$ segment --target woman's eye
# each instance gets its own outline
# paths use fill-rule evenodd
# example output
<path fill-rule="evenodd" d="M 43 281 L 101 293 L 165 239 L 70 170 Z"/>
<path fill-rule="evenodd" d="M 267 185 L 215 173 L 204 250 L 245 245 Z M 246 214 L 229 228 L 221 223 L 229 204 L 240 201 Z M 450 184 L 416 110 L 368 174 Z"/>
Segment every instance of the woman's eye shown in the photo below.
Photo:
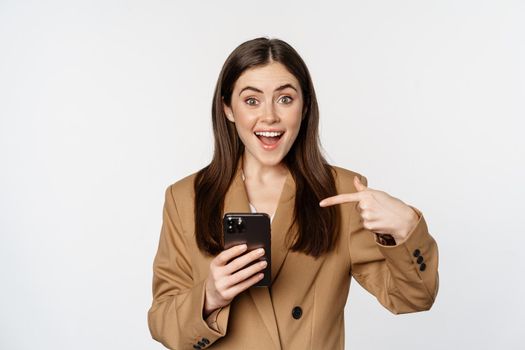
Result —
<path fill-rule="evenodd" d="M 293 99 L 289 96 L 284 96 L 283 95 L 282 100 L 284 99 L 285 100 L 284 103 L 287 104 L 291 103 Z"/>
<path fill-rule="evenodd" d="M 244 101 L 249 105 L 255 105 L 256 103 L 255 104 L 256 100 L 253 98 L 249 98 Z M 252 102 L 254 103 L 251 103 Z"/>

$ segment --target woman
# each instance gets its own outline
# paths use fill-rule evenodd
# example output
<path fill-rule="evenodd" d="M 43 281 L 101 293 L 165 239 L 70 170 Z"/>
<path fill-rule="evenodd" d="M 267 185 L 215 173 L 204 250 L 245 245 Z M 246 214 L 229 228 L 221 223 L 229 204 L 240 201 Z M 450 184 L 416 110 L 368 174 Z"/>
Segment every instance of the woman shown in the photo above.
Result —
<path fill-rule="evenodd" d="M 211 163 L 201 170 L 169 186 L 166 191 L 160 240 L 154 263 L 153 302 L 148 314 L 149 328 L 153 338 L 173 349 L 344 349 L 344 309 L 352 276 L 386 308 L 396 314 L 427 310 L 432 306 L 438 290 L 438 250 L 420 211 L 385 192 L 368 188 L 366 178 L 358 173 L 328 164 L 321 154 L 318 137 L 319 112 L 313 85 L 305 63 L 291 46 L 278 39 L 257 38 L 241 44 L 227 57 L 216 86 L 212 109 L 215 150 Z M 224 250 L 221 223 L 224 212 L 265 212 L 271 216 L 271 287 L 250 287 L 261 279 L 265 263 L 249 264 L 263 254 L 257 250 L 247 252 L 244 245 Z"/>

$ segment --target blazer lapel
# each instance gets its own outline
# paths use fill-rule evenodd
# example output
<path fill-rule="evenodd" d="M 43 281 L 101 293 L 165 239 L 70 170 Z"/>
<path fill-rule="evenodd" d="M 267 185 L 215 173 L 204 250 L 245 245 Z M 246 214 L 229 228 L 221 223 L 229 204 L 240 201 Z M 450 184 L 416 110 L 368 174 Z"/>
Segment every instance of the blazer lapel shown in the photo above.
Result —
<path fill-rule="evenodd" d="M 271 260 L 272 282 L 276 279 L 279 273 L 288 253 L 288 249 L 285 245 L 285 238 L 290 232 L 293 216 L 295 192 L 295 183 L 290 172 L 288 171 L 275 214 L 271 224 Z M 248 291 L 252 298 L 275 344 L 277 349 L 281 349 L 278 330 L 269 289 L 268 287 L 251 287 Z M 229 212 L 251 212 L 249 205 L 249 200 L 241 173 L 242 167 L 242 161 L 239 161 L 237 166 L 235 175 L 231 185 L 226 194 L 225 198 L 223 215 Z"/>
<path fill-rule="evenodd" d="M 272 259 L 272 282 L 276 280 L 289 251 L 286 245 L 285 240 L 286 237 L 291 234 L 293 216 L 295 201 L 295 183 L 290 172 L 288 172 L 273 220 L 271 225 Z"/>

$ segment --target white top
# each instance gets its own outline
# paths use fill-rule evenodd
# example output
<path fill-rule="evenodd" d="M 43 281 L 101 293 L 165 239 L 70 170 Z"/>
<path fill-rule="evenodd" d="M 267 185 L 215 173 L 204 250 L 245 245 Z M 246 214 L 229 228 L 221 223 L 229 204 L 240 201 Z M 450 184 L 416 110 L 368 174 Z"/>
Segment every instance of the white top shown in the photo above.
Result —
<path fill-rule="evenodd" d="M 250 203 L 249 202 L 250 209 L 252 213 L 257 213 L 257 211 L 255 207 Z M 270 216 L 270 222 L 274 221 L 273 220 L 274 214 Z M 243 172 L 241 172 L 242 178 L 244 182 L 245 178 L 245 177 Z"/>

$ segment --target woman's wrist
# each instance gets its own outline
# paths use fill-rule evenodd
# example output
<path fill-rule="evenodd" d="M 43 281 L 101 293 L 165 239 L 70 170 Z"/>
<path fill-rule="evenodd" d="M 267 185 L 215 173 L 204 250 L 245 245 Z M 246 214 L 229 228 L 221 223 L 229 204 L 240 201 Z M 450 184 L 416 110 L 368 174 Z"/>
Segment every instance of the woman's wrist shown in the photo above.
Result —
<path fill-rule="evenodd" d="M 409 234 L 414 228 L 416 226 L 419 219 L 419 215 L 412 207 L 407 205 L 406 217 L 405 224 L 402 229 L 401 229 L 397 232 L 391 233 L 394 238 L 397 244 L 404 241 L 408 236 Z"/>
<path fill-rule="evenodd" d="M 206 309 L 206 307 L 204 307 L 203 310 L 203 319 L 205 319 L 215 310 Z"/>
<path fill-rule="evenodd" d="M 203 319 L 205 319 L 212 313 L 216 310 L 220 308 L 220 307 L 210 304 L 208 296 L 207 285 L 205 288 L 204 303 L 202 312 L 203 314 Z"/>

